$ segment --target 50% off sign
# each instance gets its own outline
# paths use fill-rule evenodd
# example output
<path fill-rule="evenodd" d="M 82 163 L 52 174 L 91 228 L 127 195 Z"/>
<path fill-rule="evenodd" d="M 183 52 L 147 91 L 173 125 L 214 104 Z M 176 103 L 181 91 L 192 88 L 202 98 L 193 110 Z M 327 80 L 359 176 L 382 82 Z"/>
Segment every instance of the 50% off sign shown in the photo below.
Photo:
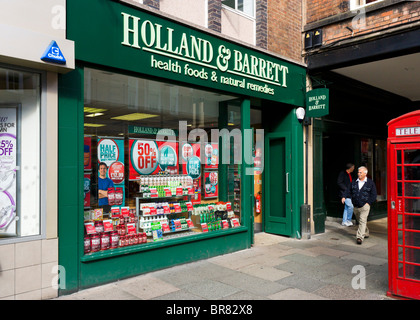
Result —
<path fill-rule="evenodd" d="M 136 172 L 143 175 L 150 175 L 158 168 L 159 150 L 157 144 L 153 141 L 140 140 L 136 140 L 133 144 L 131 150 L 131 159 L 132 165 Z"/>

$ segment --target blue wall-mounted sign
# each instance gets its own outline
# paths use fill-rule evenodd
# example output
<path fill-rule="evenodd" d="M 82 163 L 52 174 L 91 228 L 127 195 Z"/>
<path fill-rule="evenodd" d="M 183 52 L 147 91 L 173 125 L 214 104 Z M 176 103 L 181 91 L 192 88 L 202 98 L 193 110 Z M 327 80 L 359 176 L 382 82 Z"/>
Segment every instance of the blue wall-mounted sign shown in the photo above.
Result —
<path fill-rule="evenodd" d="M 53 63 L 62 64 L 66 64 L 66 60 L 60 49 L 57 44 L 53 39 L 43 54 L 41 58 L 42 61 Z"/>

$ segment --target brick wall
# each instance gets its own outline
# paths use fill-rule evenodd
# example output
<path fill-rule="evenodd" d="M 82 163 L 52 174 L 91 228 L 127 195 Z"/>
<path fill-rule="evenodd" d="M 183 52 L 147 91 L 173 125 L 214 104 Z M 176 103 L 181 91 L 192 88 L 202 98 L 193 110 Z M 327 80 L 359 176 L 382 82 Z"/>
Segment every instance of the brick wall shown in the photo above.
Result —
<path fill-rule="evenodd" d="M 267 49 L 267 43 L 268 39 L 267 30 L 268 26 L 267 7 L 267 0 L 256 0 L 256 46 L 260 47 L 261 48 Z"/>
<path fill-rule="evenodd" d="M 306 0 L 306 23 L 310 23 L 321 20 L 325 18 L 333 16 L 350 10 L 350 1 L 348 0 Z"/>
<path fill-rule="evenodd" d="M 302 54 L 302 1 L 296 0 L 290 0 L 286 1 L 282 0 L 270 0 L 268 3 L 268 50 L 282 55 L 296 61 L 302 61 L 301 52 Z"/>
<path fill-rule="evenodd" d="M 221 32 L 221 0 L 208 0 L 208 28 L 214 31 Z"/>
<path fill-rule="evenodd" d="M 360 10 L 358 14 L 347 19 L 321 27 L 323 31 L 323 44 L 324 46 L 338 41 L 365 35 L 395 27 L 406 25 L 408 27 L 410 23 L 420 21 L 420 1 L 411 1 L 409 2 L 404 2 L 372 11 Z M 309 1 L 311 2 L 320 2 L 320 0 Z M 325 0 L 324 0 L 324 2 L 330 2 Z M 309 2 L 308 3 L 308 10 L 309 8 Z M 347 27 L 353 30 L 347 29 Z"/>

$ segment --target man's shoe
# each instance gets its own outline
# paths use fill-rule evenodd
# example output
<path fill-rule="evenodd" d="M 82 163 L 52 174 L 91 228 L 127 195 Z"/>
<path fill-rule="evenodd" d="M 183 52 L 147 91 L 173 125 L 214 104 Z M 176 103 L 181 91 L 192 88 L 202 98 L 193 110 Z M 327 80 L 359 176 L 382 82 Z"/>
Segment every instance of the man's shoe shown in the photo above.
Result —
<path fill-rule="evenodd" d="M 358 238 L 357 239 L 356 243 L 359 245 L 363 244 L 362 243 L 362 239 Z"/>
<path fill-rule="evenodd" d="M 347 222 L 346 220 L 347 226 L 353 226 L 353 224 L 349 219 Z"/>

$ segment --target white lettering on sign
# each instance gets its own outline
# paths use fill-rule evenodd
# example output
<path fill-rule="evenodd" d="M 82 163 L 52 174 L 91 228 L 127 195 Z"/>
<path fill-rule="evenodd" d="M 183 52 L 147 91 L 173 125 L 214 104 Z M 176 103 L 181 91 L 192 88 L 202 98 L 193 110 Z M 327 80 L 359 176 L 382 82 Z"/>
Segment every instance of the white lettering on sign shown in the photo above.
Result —
<path fill-rule="evenodd" d="M 396 136 L 401 136 L 416 135 L 420 135 L 420 127 L 410 127 L 406 128 L 397 128 L 396 131 Z"/>
<path fill-rule="evenodd" d="M 141 50 L 151 53 L 150 67 L 204 80 L 209 79 L 213 82 L 218 82 L 224 85 L 233 86 L 271 95 L 276 94 L 273 86 L 286 88 L 289 71 L 288 67 L 272 61 L 233 49 L 229 49 L 224 44 L 214 48 L 212 42 L 183 32 L 178 38 L 176 30 L 126 13 L 121 12 L 123 19 L 123 38 L 122 45 Z M 215 71 L 208 72 L 204 67 L 225 72 L 242 78 L 236 79 L 229 76 L 218 76 Z M 264 86 L 249 81 L 254 80 L 265 82 Z M 159 59 L 158 56 L 172 59 L 164 61 Z"/>

